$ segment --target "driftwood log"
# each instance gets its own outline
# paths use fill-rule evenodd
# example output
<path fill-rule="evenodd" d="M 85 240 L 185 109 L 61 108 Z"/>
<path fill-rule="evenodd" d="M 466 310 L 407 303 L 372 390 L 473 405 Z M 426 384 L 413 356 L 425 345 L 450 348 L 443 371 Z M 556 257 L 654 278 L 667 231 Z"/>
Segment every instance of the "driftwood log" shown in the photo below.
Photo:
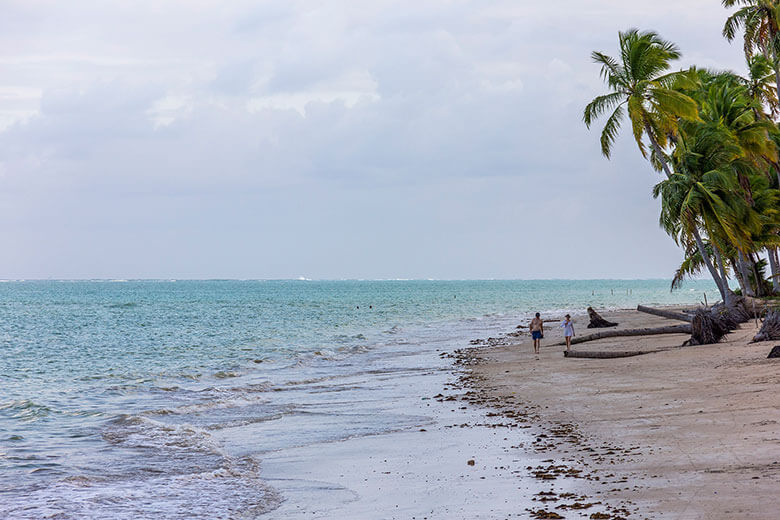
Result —
<path fill-rule="evenodd" d="M 576 344 L 594 340 L 613 337 L 634 336 L 643 336 L 647 335 L 691 333 L 691 324 L 680 324 L 676 325 L 671 325 L 653 328 L 643 328 L 616 330 L 610 330 L 594 333 L 579 337 L 572 338 L 571 344 Z M 556 345 L 564 345 L 566 342 L 560 342 Z"/>
<path fill-rule="evenodd" d="M 752 342 L 756 342 L 774 340 L 780 339 L 780 311 L 775 310 L 768 311 L 759 331 L 752 340 Z"/>
<path fill-rule="evenodd" d="M 640 305 L 637 306 L 637 311 L 662 317 L 681 321 L 692 322 L 693 316 L 679 312 L 669 310 L 661 309 L 657 309 Z"/>
<path fill-rule="evenodd" d="M 618 323 L 610 322 L 601 317 L 592 307 L 588 307 L 587 310 L 590 319 L 590 323 L 588 324 L 587 328 L 600 328 L 613 327 L 618 325 Z"/>
<path fill-rule="evenodd" d="M 653 350 L 649 351 L 565 351 L 563 357 L 596 359 L 606 359 L 630 357 L 656 352 L 660 352 L 662 350 Z"/>

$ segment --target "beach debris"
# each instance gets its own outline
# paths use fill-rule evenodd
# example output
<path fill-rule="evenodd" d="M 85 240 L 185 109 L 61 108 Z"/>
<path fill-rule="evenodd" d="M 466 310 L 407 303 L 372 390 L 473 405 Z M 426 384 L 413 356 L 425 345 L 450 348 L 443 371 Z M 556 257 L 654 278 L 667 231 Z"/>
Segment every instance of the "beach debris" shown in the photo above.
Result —
<path fill-rule="evenodd" d="M 457 391 L 457 397 L 441 393 L 432 397 L 441 403 L 449 398 L 474 406 L 488 408 L 485 412 L 486 422 L 479 422 L 445 425 L 444 428 L 496 428 L 509 429 L 533 428 L 528 443 L 513 443 L 506 449 L 547 453 L 552 457 L 540 461 L 539 465 L 518 465 L 510 472 L 519 478 L 527 475 L 551 486 L 570 479 L 576 479 L 606 486 L 629 482 L 627 477 L 609 465 L 623 463 L 642 453 L 639 446 L 622 446 L 610 443 L 600 445 L 594 444 L 572 423 L 543 421 L 539 411 L 544 407 L 527 401 L 514 391 L 493 396 L 485 387 L 486 377 L 474 372 L 472 367 L 487 362 L 482 347 L 467 347 L 452 351 L 458 376 L 457 382 L 445 386 L 445 391 Z M 558 519 L 571 517 L 584 518 L 599 504 L 595 496 L 610 493 L 605 487 L 590 496 L 565 492 L 543 491 L 531 497 L 536 503 L 536 509 L 526 509 L 525 517 Z M 626 520 L 619 509 L 613 509 L 603 497 L 600 507 L 612 512 L 601 518 L 612 520 Z M 576 448 L 576 453 L 570 453 L 566 446 Z M 538 509 L 541 505 L 555 510 Z M 522 458 L 512 462 L 522 462 Z"/>
<path fill-rule="evenodd" d="M 597 313 L 590 305 L 587 309 L 588 314 L 590 319 L 590 323 L 588 324 L 587 328 L 602 328 L 613 327 L 618 325 L 618 323 L 612 322 L 606 320 Z"/>
<path fill-rule="evenodd" d="M 643 328 L 616 330 L 609 330 L 590 334 L 583 336 L 573 338 L 571 343 L 576 344 L 604 338 L 628 336 L 639 336 L 665 334 L 691 333 L 691 324 L 685 324 L 673 325 L 651 328 Z M 560 342 L 555 345 L 562 345 L 566 343 Z"/>
<path fill-rule="evenodd" d="M 475 464 L 475 460 L 474 459 L 470 459 L 467 461 L 467 465 L 472 466 L 476 465 Z"/>
<path fill-rule="evenodd" d="M 693 316 L 689 314 L 663 309 L 658 309 L 641 305 L 637 305 L 637 311 L 670 319 L 689 322 L 692 322 Z"/>
<path fill-rule="evenodd" d="M 764 319 L 761 327 L 758 333 L 753 337 L 752 342 L 756 342 L 774 340 L 780 339 L 780 313 L 776 310 L 769 310 Z"/>
<path fill-rule="evenodd" d="M 538 519 L 566 519 L 557 513 L 549 511 L 542 509 L 537 510 L 529 510 L 531 517 Z"/>
<path fill-rule="evenodd" d="M 780 346 L 774 346 L 767 357 L 768 358 L 780 358 Z"/>
<path fill-rule="evenodd" d="M 753 342 L 771 339 L 780 339 L 780 317 L 775 310 L 768 308 L 768 302 L 749 297 L 735 296 L 730 306 L 720 303 L 710 309 L 700 308 L 692 312 L 692 335 L 690 340 L 686 341 L 683 345 L 700 345 L 718 343 L 720 339 L 731 331 L 737 328 L 739 324 L 753 319 L 757 319 L 766 312 L 764 324 L 758 334 L 753 338 Z M 771 316 L 774 312 L 775 316 Z"/>
<path fill-rule="evenodd" d="M 718 342 L 728 333 L 736 328 L 741 321 L 747 321 L 747 317 L 737 310 L 729 309 L 724 306 L 718 306 L 711 309 L 712 310 L 699 309 L 694 313 L 691 325 L 691 338 L 682 345 L 698 345 L 713 344 Z"/>
<path fill-rule="evenodd" d="M 575 502 L 571 504 L 562 504 L 556 507 L 559 509 L 566 510 L 568 509 L 571 510 L 581 510 L 588 509 L 596 505 L 600 505 L 602 503 L 600 502 L 590 502 L 586 503 L 580 502 Z"/>
<path fill-rule="evenodd" d="M 655 350 L 631 351 L 564 351 L 564 357 L 595 359 L 606 359 L 630 357 L 663 351 L 669 349 L 653 349 Z"/>
<path fill-rule="evenodd" d="M 516 337 L 520 334 L 509 333 L 501 337 L 490 337 L 486 339 L 476 339 L 469 341 L 470 345 L 482 345 L 492 347 L 504 345 L 508 345 L 510 341 L 509 342 L 509 337 Z"/>

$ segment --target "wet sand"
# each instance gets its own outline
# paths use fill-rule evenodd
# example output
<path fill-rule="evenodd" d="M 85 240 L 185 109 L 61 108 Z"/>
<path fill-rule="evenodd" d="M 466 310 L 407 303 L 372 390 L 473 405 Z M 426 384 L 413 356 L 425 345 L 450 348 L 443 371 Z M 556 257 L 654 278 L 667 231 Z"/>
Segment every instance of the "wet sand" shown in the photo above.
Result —
<path fill-rule="evenodd" d="M 766 359 L 774 343 L 749 343 L 757 328 L 751 321 L 727 336 L 721 344 L 678 348 L 689 335 L 668 335 L 604 339 L 571 346 L 573 350 L 668 350 L 632 357 L 612 359 L 563 358 L 563 346 L 551 345 L 563 338 L 556 324 L 548 323 L 540 355 L 535 357 L 528 332 L 510 340 L 512 344 L 464 349 L 458 353 L 458 363 L 466 368 L 461 383 L 468 402 L 494 409 L 493 413 L 533 432 L 535 440 L 523 448 L 535 462 L 522 469 L 551 488 L 538 496 L 527 515 L 537 518 L 573 518 L 778 519 L 777 493 L 780 488 L 780 359 Z M 652 327 L 680 322 L 631 311 L 602 314 L 607 320 L 620 322 L 619 328 Z M 588 334 L 585 316 L 574 322 L 578 334 Z M 577 494 L 565 493 L 563 486 L 576 481 Z"/>

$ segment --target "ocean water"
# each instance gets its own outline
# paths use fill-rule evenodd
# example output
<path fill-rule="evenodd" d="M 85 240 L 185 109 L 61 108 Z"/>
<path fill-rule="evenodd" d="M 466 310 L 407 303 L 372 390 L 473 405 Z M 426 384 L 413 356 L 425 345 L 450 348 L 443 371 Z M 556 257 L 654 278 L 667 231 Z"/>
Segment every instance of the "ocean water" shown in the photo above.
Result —
<path fill-rule="evenodd" d="M 345 461 L 344 451 L 366 439 L 400 439 L 409 432 L 433 428 L 439 419 L 422 396 L 429 395 L 451 378 L 450 362 L 439 354 L 468 345 L 468 340 L 508 332 L 537 310 L 552 318 L 568 312 L 580 317 L 589 304 L 599 309 L 631 308 L 637 305 L 692 304 L 717 295 L 713 283 L 697 280 L 672 293 L 666 280 L 509 281 L 8 281 L 0 284 L 0 518 L 309 518 L 316 507 L 325 518 L 369 492 L 302 477 L 314 475 L 317 458 L 333 452 L 332 461 Z M 381 456 L 383 441 L 373 443 L 370 457 Z"/>

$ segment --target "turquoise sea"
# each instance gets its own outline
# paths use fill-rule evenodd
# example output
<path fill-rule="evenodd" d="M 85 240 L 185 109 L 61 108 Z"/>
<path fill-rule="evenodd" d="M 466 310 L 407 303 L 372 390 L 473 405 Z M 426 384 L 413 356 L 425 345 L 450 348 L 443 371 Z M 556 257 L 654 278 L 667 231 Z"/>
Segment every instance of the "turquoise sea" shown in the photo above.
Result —
<path fill-rule="evenodd" d="M 451 366 L 438 354 L 468 345 L 470 339 L 508 332 L 537 310 L 554 319 L 567 311 L 581 317 L 589 304 L 599 309 L 633 308 L 637 305 L 692 304 L 716 297 L 715 285 L 706 281 L 691 281 L 681 290 L 670 293 L 668 280 L 436 281 L 287 281 L 62 280 L 0 282 L 0 518 L 270 518 L 286 507 L 284 517 L 305 516 L 315 490 L 294 484 L 294 471 L 276 481 L 265 474 L 283 454 L 308 447 L 320 449 L 348 439 L 391 436 L 432 423 L 425 411 L 407 409 L 403 396 L 419 396 L 446 380 Z M 332 492 L 317 488 L 318 499 Z"/>

